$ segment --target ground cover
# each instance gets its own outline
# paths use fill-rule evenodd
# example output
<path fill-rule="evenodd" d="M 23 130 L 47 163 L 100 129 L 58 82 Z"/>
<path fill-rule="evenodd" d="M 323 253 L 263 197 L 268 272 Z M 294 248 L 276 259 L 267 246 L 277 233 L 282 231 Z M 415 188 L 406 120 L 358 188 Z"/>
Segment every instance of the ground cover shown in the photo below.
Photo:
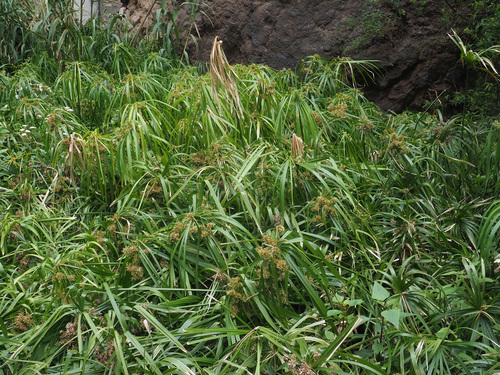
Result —
<path fill-rule="evenodd" d="M 48 50 L 16 66 L 5 66 L 0 75 L 0 325 L 0 374 L 309 374 L 493 374 L 499 372 L 500 303 L 498 277 L 500 210 L 500 123 L 498 118 L 463 114 L 446 120 L 440 113 L 384 113 L 364 98 L 361 84 L 378 72 L 374 62 L 339 58 L 329 62 L 316 55 L 305 60 L 296 71 L 277 71 L 261 65 L 228 66 L 219 45 L 215 44 L 210 71 L 173 61 L 164 49 L 141 54 L 124 41 L 110 46 L 99 62 L 90 58 L 66 59 Z"/>

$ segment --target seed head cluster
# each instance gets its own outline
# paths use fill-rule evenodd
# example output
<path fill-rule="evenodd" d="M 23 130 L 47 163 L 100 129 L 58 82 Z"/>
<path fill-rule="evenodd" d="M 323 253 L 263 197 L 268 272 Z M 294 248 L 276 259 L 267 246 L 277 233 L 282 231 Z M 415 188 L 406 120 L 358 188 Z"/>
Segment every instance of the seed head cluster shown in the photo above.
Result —
<path fill-rule="evenodd" d="M 123 248 L 122 252 L 126 256 L 127 260 L 126 270 L 131 274 L 131 279 L 135 281 L 142 279 L 144 275 L 144 271 L 141 265 L 140 256 L 140 249 L 135 245 L 131 245 Z M 148 254 L 147 248 L 142 250 L 144 254 Z"/>
<path fill-rule="evenodd" d="M 327 217 L 336 215 L 336 210 L 335 206 L 336 202 L 336 198 L 321 195 L 314 199 L 310 202 L 312 211 L 317 213 L 313 221 L 313 222 L 318 224 L 324 221 Z"/>
<path fill-rule="evenodd" d="M 34 322 L 34 321 L 33 317 L 29 314 L 25 314 L 24 310 L 22 310 L 14 319 L 14 328 L 19 331 L 27 331 Z"/>
<path fill-rule="evenodd" d="M 57 344 L 60 346 L 66 345 L 68 351 L 69 350 L 76 349 L 78 344 L 76 339 L 78 335 L 79 327 L 77 318 L 72 322 L 68 322 L 65 327 L 65 330 L 60 330 L 60 340 Z M 80 332 L 84 330 L 84 327 L 80 326 Z M 85 340 L 85 336 L 82 335 L 82 340 L 86 341 Z"/>
<path fill-rule="evenodd" d="M 243 290 L 243 285 L 239 276 L 236 276 L 231 278 L 227 285 L 226 295 L 231 298 L 230 306 L 229 307 L 233 315 L 237 315 L 242 307 L 245 307 L 245 303 L 246 303 L 248 299 Z"/>
<path fill-rule="evenodd" d="M 209 236 L 213 235 L 216 224 L 214 222 L 202 223 L 198 223 L 194 214 L 189 212 L 181 221 L 177 221 L 174 225 L 172 230 L 169 236 L 169 240 L 170 244 L 174 243 L 180 240 L 186 229 L 190 235 L 199 234 L 202 239 Z"/>
<path fill-rule="evenodd" d="M 284 359 L 286 361 L 290 371 L 292 375 L 315 375 L 315 373 L 312 369 L 310 365 L 304 362 L 301 362 L 297 360 L 296 356 L 292 354 L 292 355 L 289 356 L 285 356 Z"/>

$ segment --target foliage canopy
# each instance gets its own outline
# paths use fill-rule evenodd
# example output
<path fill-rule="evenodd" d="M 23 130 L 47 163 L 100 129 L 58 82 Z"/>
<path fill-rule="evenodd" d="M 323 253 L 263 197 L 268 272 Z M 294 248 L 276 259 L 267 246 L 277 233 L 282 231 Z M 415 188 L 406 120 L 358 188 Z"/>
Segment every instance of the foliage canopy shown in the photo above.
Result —
<path fill-rule="evenodd" d="M 369 79 L 377 72 L 373 62 L 339 58 L 328 62 L 316 55 L 305 60 L 296 71 L 277 71 L 258 65 L 228 67 L 220 50 L 218 77 L 231 76 L 227 81 L 172 60 L 165 49 L 139 54 L 127 41 L 107 44 L 102 59 L 69 58 L 49 50 L 31 55 L 30 60 L 16 66 L 8 65 L 0 74 L 0 324 L 0 374 L 365 374 L 493 374 L 499 372 L 500 300 L 499 286 L 500 172 L 499 118 L 460 116 L 445 120 L 439 112 L 387 114 L 365 99 L 354 77 Z"/>

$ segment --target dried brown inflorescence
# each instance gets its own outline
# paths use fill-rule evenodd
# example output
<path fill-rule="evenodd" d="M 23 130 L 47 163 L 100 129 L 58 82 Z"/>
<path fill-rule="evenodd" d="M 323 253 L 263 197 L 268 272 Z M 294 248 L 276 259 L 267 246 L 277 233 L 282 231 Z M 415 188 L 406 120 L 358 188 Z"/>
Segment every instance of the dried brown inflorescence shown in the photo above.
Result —
<path fill-rule="evenodd" d="M 292 137 L 292 145 L 291 147 L 292 155 L 296 157 L 301 156 L 303 156 L 302 155 L 304 151 L 304 146 L 302 138 L 299 137 L 294 133 Z"/>
<path fill-rule="evenodd" d="M 65 330 L 60 331 L 60 335 L 61 340 L 57 344 L 61 346 L 66 345 L 68 350 L 75 349 L 77 348 L 78 343 L 76 339 L 78 335 L 79 331 L 79 327 L 77 318 L 72 322 L 68 322 L 65 327 Z M 85 340 L 85 336 L 82 336 L 82 340 Z M 82 331 L 82 327 L 80 325 L 80 332 Z"/>
<path fill-rule="evenodd" d="M 236 109 L 239 116 L 243 119 L 243 112 L 239 97 L 236 81 L 238 77 L 228 62 L 221 46 L 223 42 L 216 36 L 213 42 L 210 58 L 210 73 L 213 95 L 219 106 L 219 111 L 221 109 L 219 88 L 223 88 L 225 92 L 231 99 Z"/>
<path fill-rule="evenodd" d="M 25 314 L 24 310 L 23 309 L 14 319 L 14 328 L 19 331 L 27 331 L 33 323 L 34 321 L 33 317 L 29 314 Z"/>

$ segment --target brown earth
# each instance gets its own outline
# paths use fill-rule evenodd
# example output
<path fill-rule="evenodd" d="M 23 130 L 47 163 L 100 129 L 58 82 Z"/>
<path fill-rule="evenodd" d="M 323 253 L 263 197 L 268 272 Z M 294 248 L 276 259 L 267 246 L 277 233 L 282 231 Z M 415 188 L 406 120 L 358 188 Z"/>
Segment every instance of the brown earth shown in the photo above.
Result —
<path fill-rule="evenodd" d="M 294 67 L 306 56 L 318 54 L 330 60 L 338 56 L 346 56 L 356 59 L 378 60 L 378 66 L 385 71 L 385 75 L 364 89 L 367 97 L 384 109 L 389 109 L 399 112 L 406 109 L 419 110 L 425 102 L 435 99 L 437 94 L 461 86 L 463 72 L 459 63 L 459 51 L 447 34 L 454 28 L 458 28 L 459 17 L 450 9 L 443 8 L 445 2 L 436 0 L 226 0 L 203 0 L 195 21 L 198 37 L 198 50 L 192 42 L 188 48 L 193 61 L 208 61 L 213 40 L 216 35 L 222 40 L 225 53 L 231 63 L 262 63 L 277 69 Z M 147 26 L 159 5 L 152 0 L 129 0 L 127 13 L 133 24 Z"/>

